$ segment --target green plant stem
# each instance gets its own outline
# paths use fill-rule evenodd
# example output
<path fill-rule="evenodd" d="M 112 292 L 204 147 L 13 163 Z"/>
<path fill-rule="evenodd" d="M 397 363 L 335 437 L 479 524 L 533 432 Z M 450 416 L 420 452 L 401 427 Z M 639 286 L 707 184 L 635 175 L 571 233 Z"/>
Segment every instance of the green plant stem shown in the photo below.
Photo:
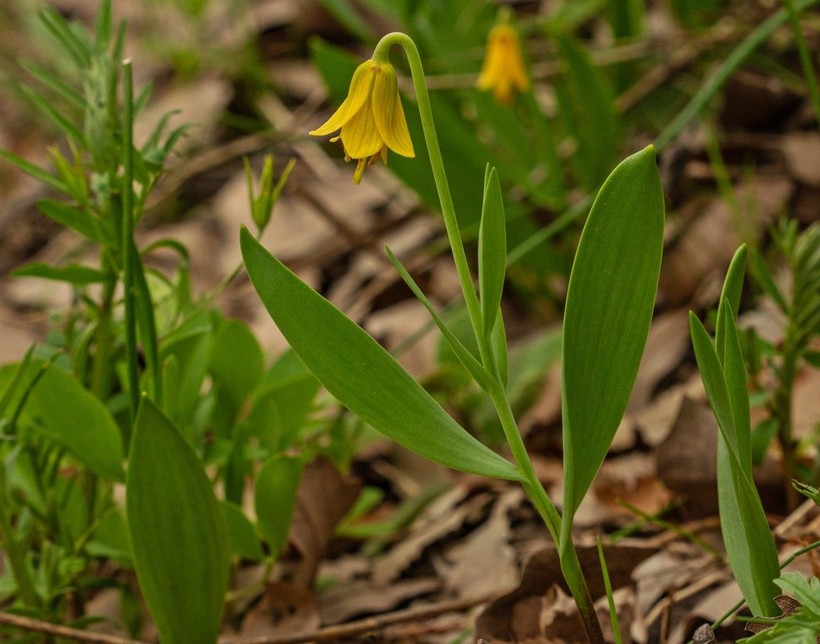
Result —
<path fill-rule="evenodd" d="M 706 105 L 741 64 L 779 28 L 788 20 L 788 13 L 785 9 L 781 9 L 772 15 L 755 29 L 725 58 L 723 62 L 713 75 L 703 84 L 698 92 L 683 109 L 656 138 L 654 144 L 658 151 L 666 147 Z M 800 12 L 819 3 L 820 0 L 798 0 L 792 4 L 795 11 Z"/>
<path fill-rule="evenodd" d="M 798 501 L 798 495 L 790 483 L 796 476 L 795 443 L 792 430 L 792 394 L 796 370 L 796 362 L 799 351 L 793 344 L 794 330 L 791 318 L 784 342 L 783 363 L 780 368 L 778 385 L 774 395 L 774 410 L 775 416 L 778 420 L 778 436 L 783 454 L 783 466 L 786 483 L 786 494 L 788 509 L 796 508 Z"/>
<path fill-rule="evenodd" d="M 489 393 L 497 413 L 516 465 L 526 478 L 523 487 L 548 529 L 558 551 L 562 572 L 584 623 L 586 634 L 590 642 L 604 642 L 604 636 L 594 608 L 594 604 L 581 567 L 574 545 L 570 542 L 563 548 L 560 541 L 561 517 L 537 476 L 522 439 L 508 399 L 502 386 L 496 381 L 495 386 Z"/>
<path fill-rule="evenodd" d="M 34 608 L 39 607 L 39 601 L 31 575 L 25 560 L 25 553 L 16 540 L 11 522 L 10 511 L 11 504 L 6 484 L 7 476 L 5 465 L 5 454 L 0 453 L 0 541 L 13 573 L 16 583 L 19 596 L 25 605 Z"/>
<path fill-rule="evenodd" d="M 484 366 L 491 368 L 491 357 L 483 340 L 481 310 L 460 233 L 437 136 L 420 56 L 413 40 L 406 34 L 395 32 L 383 37 L 375 47 L 372 60 L 379 63 L 387 62 L 390 47 L 397 44 L 404 49 L 409 63 L 423 130 L 449 241 L 468 312 Z M 574 547 L 561 547 L 559 540 L 561 517 L 537 477 L 524 445 L 503 386 L 496 380 L 495 385 L 489 393 L 497 412 L 516 465 L 526 479 L 523 486 L 550 533 L 560 554 L 562 572 L 581 615 L 588 639 L 595 644 L 604 642 L 603 633 L 595 612 L 593 602 Z"/>
<path fill-rule="evenodd" d="M 104 400 L 107 396 L 110 381 L 109 376 L 111 372 L 110 356 L 111 342 L 111 320 L 113 300 L 117 281 L 114 276 L 104 284 L 103 289 L 96 332 L 96 347 L 91 378 L 91 390 L 100 400 Z"/>
<path fill-rule="evenodd" d="M 596 543 L 602 571 L 602 575 L 608 600 L 610 617 L 615 644 L 622 644 L 621 631 L 617 612 L 617 608 L 614 599 L 609 573 L 604 554 L 603 546 L 600 534 L 596 536 Z"/>
<path fill-rule="evenodd" d="M 133 83 L 132 66 L 130 60 L 123 63 L 123 89 L 124 99 L 123 132 L 123 170 L 121 202 L 122 206 L 121 246 L 125 313 L 125 337 L 127 364 L 129 409 L 132 424 L 135 421 L 140 398 L 137 347 L 135 286 L 134 275 L 134 250 L 133 237 L 134 223 L 133 190 Z"/>
<path fill-rule="evenodd" d="M 793 0 L 783 0 L 791 24 L 800 61 L 807 84 L 811 101 L 818 124 L 820 124 L 820 92 L 810 53 L 799 23 L 798 12 L 795 7 Z"/>
<path fill-rule="evenodd" d="M 407 57 L 413 81 L 423 131 L 449 242 L 468 312 L 480 351 L 482 362 L 485 366 L 490 364 L 488 355 L 481 336 L 482 325 L 481 318 L 481 310 L 464 248 L 444 166 L 434 122 L 421 59 L 414 41 L 404 33 L 394 32 L 384 36 L 375 47 L 373 54 L 373 60 L 380 63 L 387 62 L 390 46 L 397 45 L 402 47 Z"/>

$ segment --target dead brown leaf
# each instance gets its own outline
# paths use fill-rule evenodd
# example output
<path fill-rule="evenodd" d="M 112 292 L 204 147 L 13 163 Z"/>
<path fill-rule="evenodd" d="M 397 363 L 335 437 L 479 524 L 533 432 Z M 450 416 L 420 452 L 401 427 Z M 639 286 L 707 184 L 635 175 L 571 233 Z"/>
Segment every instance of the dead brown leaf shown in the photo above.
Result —
<path fill-rule="evenodd" d="M 260 601 L 245 614 L 239 633 L 242 638 L 283 636 L 313 631 L 319 627 L 320 622 L 316 599 L 312 592 L 298 585 L 272 582 L 268 584 Z"/>
<path fill-rule="evenodd" d="M 319 458 L 310 463 L 305 470 L 298 491 L 289 537 L 289 541 L 300 554 L 301 559 L 293 575 L 293 583 L 306 588 L 311 587 L 321 559 L 338 523 L 350 509 L 357 498 L 361 487 L 361 482 L 351 477 L 343 477 L 331 462 L 323 458 Z"/>
<path fill-rule="evenodd" d="M 321 594 L 319 601 L 319 613 L 323 625 L 342 623 L 356 617 L 390 611 L 407 601 L 440 590 L 442 582 L 435 578 L 421 578 L 417 579 L 396 581 L 386 586 L 375 585 L 368 580 L 361 580 L 348 584 L 341 585 Z"/>

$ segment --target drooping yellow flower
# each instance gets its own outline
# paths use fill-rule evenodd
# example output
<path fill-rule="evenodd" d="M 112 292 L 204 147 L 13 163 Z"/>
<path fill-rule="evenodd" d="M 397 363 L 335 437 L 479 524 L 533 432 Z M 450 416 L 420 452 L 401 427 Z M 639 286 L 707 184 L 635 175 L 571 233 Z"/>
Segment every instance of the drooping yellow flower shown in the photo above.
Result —
<path fill-rule="evenodd" d="M 494 97 L 499 103 L 507 103 L 511 101 L 514 89 L 523 92 L 529 89 L 530 83 L 523 60 L 518 35 L 513 27 L 505 23 L 499 23 L 493 27 L 489 34 L 488 39 L 485 60 L 476 84 L 479 89 L 493 91 Z"/>
<path fill-rule="evenodd" d="M 359 184 L 367 165 L 372 165 L 379 157 L 386 163 L 388 148 L 403 156 L 411 158 L 415 155 L 398 91 L 397 77 L 393 65 L 368 60 L 360 65 L 354 72 L 347 97 L 335 113 L 320 127 L 308 133 L 314 136 L 323 136 L 340 130 L 339 136 L 334 137 L 331 141 L 341 140 L 344 148 L 346 161 L 357 160 L 357 166 L 353 177 L 355 183 Z"/>

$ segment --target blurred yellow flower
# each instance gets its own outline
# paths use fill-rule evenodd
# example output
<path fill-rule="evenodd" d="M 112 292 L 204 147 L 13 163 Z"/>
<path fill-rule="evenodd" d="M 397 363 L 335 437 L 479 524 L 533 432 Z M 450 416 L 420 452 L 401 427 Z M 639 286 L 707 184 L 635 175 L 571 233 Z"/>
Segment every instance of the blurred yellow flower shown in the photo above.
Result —
<path fill-rule="evenodd" d="M 339 136 L 334 137 L 331 141 L 341 140 L 344 148 L 346 161 L 357 160 L 357 166 L 353 177 L 356 184 L 360 183 L 365 168 L 380 158 L 386 163 L 388 148 L 405 157 L 414 157 L 414 151 L 399 95 L 396 74 L 392 65 L 368 60 L 360 65 L 354 72 L 347 97 L 335 113 L 320 127 L 308 133 L 314 136 L 323 136 L 340 130 Z"/>
<path fill-rule="evenodd" d="M 516 30 L 508 24 L 501 23 L 494 26 L 490 32 L 488 38 L 485 60 L 476 84 L 479 89 L 493 91 L 494 97 L 499 103 L 507 103 L 511 101 L 514 89 L 523 92 L 530 88 L 530 84 L 522 57 L 519 39 Z"/>

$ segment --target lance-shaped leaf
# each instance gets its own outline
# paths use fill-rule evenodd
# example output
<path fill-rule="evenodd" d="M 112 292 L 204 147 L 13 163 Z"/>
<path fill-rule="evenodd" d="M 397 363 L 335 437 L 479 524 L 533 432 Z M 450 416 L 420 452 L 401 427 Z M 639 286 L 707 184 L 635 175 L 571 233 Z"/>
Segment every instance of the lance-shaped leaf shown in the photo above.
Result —
<path fill-rule="evenodd" d="M 215 642 L 219 632 L 225 592 L 228 586 L 230 547 L 224 520 L 210 483 L 195 453 L 176 428 L 148 398 L 141 401 L 132 439 L 126 485 L 127 496 L 126 505 L 135 566 L 143 595 L 163 641 L 168 643 Z"/>
<path fill-rule="evenodd" d="M 521 480 L 521 475 L 513 465 L 478 441 L 455 422 L 413 378 L 372 338 L 329 302 L 305 284 L 267 251 L 243 228 L 241 234 L 241 246 L 245 265 L 251 281 L 270 315 L 301 360 L 331 394 L 363 420 L 403 446 L 429 459 L 458 470 L 499 478 Z"/>
<path fill-rule="evenodd" d="M 624 159 L 610 175 L 596 197 L 582 234 L 570 277 L 563 327 L 563 394 L 564 512 L 562 527 L 562 547 L 568 539 L 572 518 L 601 464 L 619 424 L 634 382 L 650 326 L 660 267 L 663 242 L 664 200 L 652 146 Z"/>
<path fill-rule="evenodd" d="M 725 337 L 726 363 L 731 365 L 725 374 L 715 347 L 702 324 L 694 315 L 690 313 L 690 330 L 698 366 L 710 404 L 716 417 L 720 433 L 718 440 L 718 491 L 722 533 L 732 570 L 745 599 L 755 616 L 773 616 L 780 613 L 773 599 L 777 593 L 773 581 L 779 574 L 779 568 L 776 549 L 761 502 L 753 483 L 751 473 L 751 456 L 748 436 L 740 437 L 739 432 L 749 433 L 748 398 L 744 390 L 744 401 L 738 395 L 739 383 L 727 381 L 738 378 L 735 364 L 740 358 L 740 346 L 734 321 L 726 298 L 721 307 L 721 334 Z M 745 410 L 738 407 L 745 404 Z"/>
<path fill-rule="evenodd" d="M 485 183 L 481 220 L 479 230 L 478 262 L 479 282 L 484 342 L 489 341 L 499 310 L 505 277 L 506 259 L 506 222 L 500 184 L 495 168 L 489 170 Z"/>

